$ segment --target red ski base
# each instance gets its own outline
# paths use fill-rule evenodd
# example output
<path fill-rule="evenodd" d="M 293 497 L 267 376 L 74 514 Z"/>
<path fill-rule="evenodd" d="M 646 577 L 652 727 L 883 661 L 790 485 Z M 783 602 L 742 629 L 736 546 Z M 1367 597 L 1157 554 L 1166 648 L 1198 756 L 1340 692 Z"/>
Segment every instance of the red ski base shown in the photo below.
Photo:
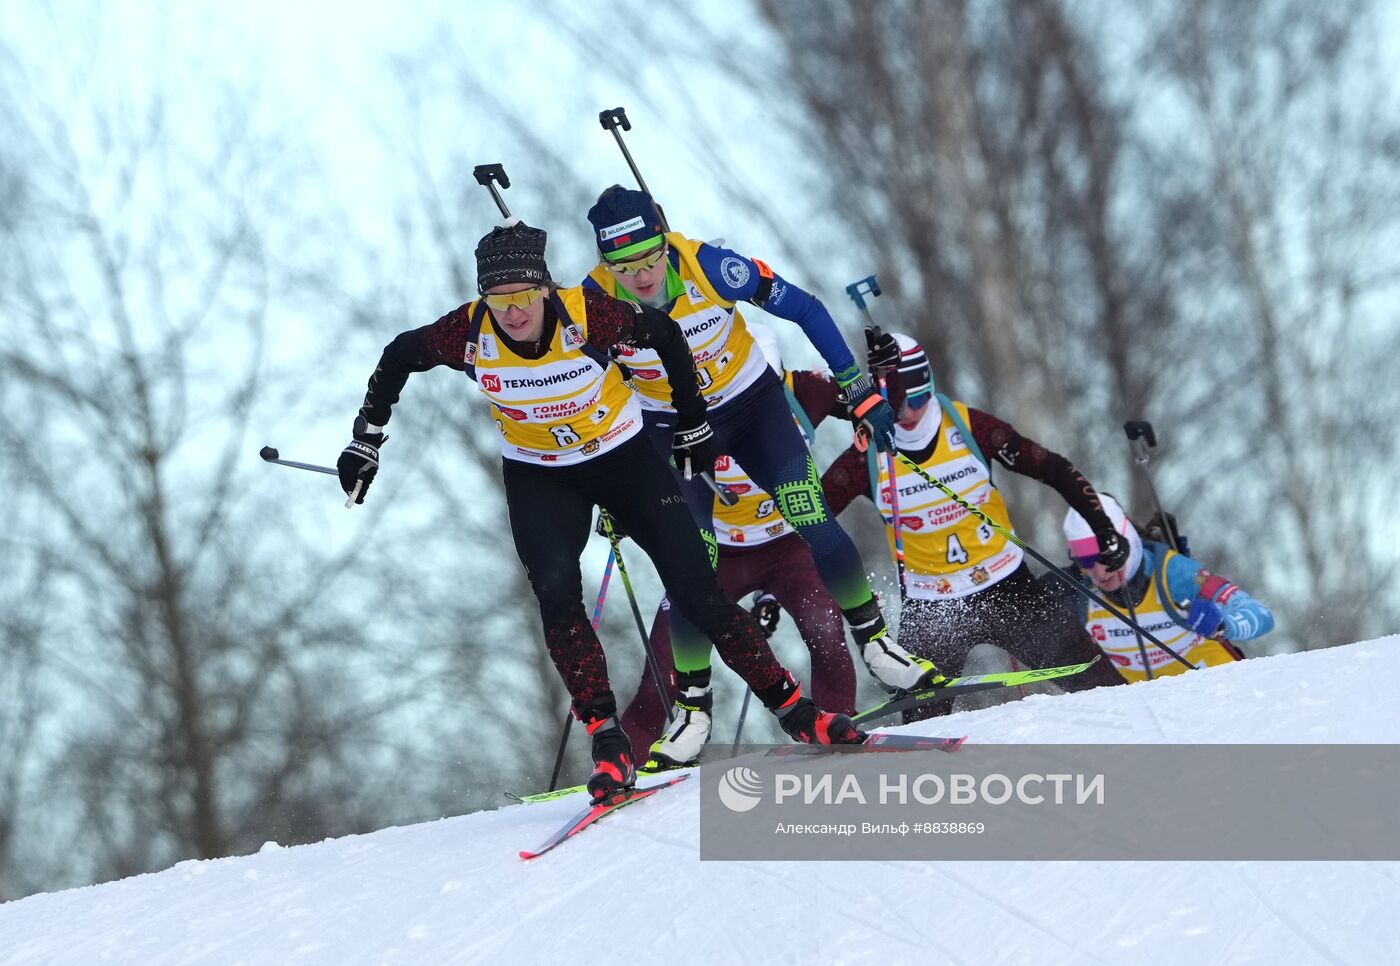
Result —
<path fill-rule="evenodd" d="M 614 800 L 590 806 L 568 822 L 536 850 L 523 850 L 518 853 L 521 860 L 529 860 L 539 857 L 575 835 L 607 814 L 650 796 L 663 789 L 674 785 L 689 778 L 691 774 L 685 773 L 665 782 L 643 788 L 635 788 L 622 794 Z"/>

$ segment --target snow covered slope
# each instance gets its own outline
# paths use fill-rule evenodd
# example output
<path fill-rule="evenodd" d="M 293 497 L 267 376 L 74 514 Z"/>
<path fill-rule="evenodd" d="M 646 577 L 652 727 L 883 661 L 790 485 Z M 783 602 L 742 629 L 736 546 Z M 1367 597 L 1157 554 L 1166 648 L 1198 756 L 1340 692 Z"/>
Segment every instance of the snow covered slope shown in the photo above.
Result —
<path fill-rule="evenodd" d="M 681 963 L 1098 963 L 1223 964 L 1400 963 L 1400 863 L 701 863 L 697 860 L 698 790 L 690 781 L 609 819 L 535 863 L 518 861 L 516 850 L 536 844 L 580 806 L 577 799 L 500 810 L 290 849 L 268 847 L 254 856 L 184 864 L 157 874 L 0 905 L 1 964 L 386 964 L 638 962 Z M 969 733 L 972 742 L 1400 742 L 1400 701 L 1391 682 L 1399 636 L 1342 648 L 1262 659 L 1140 685 L 1070 695 L 1042 696 L 911 727 L 910 732 Z"/>

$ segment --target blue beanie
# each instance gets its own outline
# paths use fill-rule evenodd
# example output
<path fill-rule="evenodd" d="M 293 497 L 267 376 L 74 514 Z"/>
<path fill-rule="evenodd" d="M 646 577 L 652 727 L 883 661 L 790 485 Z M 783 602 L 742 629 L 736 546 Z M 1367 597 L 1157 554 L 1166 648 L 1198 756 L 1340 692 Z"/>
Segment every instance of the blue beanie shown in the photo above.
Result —
<path fill-rule="evenodd" d="M 604 191 L 587 215 L 594 232 L 599 251 L 608 259 L 640 250 L 663 234 L 662 220 L 649 193 L 614 185 Z"/>

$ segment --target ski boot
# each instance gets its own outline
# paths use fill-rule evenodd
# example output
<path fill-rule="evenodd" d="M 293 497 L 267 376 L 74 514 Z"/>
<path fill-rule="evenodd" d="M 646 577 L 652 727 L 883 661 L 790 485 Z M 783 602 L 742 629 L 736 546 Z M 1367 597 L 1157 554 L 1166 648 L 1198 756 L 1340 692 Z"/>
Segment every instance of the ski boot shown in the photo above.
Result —
<path fill-rule="evenodd" d="M 844 612 L 860 650 L 862 658 L 870 672 L 887 692 L 914 691 L 930 687 L 946 679 L 932 661 L 910 654 L 893 640 L 877 601 L 873 598 L 868 603 Z"/>
<path fill-rule="evenodd" d="M 641 769 L 643 773 L 649 774 L 698 764 L 700 756 L 710 737 L 712 726 L 711 716 L 713 697 L 710 685 L 710 669 L 699 672 L 678 672 L 677 679 L 679 694 L 674 704 L 675 716 L 664 735 L 651 746 L 648 759 Z"/>
<path fill-rule="evenodd" d="M 616 716 L 612 715 L 592 721 L 585 726 L 592 737 L 592 756 L 595 769 L 588 779 L 586 787 L 593 804 L 607 803 L 619 798 L 636 784 L 636 773 L 630 741 L 620 725 Z"/>
<path fill-rule="evenodd" d="M 774 711 L 784 732 L 795 741 L 808 744 L 830 745 L 843 744 L 862 744 L 867 737 L 846 715 L 823 711 L 810 699 L 802 696 L 800 690 L 795 691 L 786 703 Z"/>

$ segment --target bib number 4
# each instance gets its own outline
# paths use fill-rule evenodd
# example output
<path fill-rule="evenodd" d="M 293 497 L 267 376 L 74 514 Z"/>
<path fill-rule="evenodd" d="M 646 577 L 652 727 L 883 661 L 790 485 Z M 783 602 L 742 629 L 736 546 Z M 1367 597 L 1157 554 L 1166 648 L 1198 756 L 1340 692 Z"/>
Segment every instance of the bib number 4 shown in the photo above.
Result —
<path fill-rule="evenodd" d="M 957 535 L 950 535 L 947 540 L 947 560 L 949 563 L 962 565 L 967 563 L 970 558 L 967 552 L 958 539 Z"/>

